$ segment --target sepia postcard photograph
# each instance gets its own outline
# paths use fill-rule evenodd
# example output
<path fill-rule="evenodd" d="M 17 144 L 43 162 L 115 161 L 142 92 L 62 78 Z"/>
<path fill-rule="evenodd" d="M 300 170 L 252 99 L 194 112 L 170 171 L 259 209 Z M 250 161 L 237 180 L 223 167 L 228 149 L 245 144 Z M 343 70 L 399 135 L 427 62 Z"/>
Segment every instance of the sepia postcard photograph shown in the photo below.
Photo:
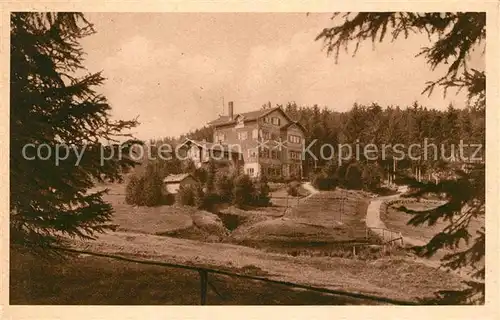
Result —
<path fill-rule="evenodd" d="M 484 281 L 488 272 L 486 242 L 486 113 L 486 47 L 499 39 L 487 40 L 487 13 L 483 11 L 427 11 L 175 12 L 18 11 L 8 12 L 9 79 L 8 140 L 9 155 L 7 267 L 8 305 L 165 306 L 169 305 L 296 306 L 484 305 L 491 284 Z"/>

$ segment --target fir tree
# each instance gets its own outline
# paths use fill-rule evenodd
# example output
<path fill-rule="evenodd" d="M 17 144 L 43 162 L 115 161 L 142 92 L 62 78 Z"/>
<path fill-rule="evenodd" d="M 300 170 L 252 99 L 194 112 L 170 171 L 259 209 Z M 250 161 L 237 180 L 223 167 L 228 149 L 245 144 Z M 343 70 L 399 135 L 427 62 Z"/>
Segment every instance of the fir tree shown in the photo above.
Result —
<path fill-rule="evenodd" d="M 424 92 L 431 94 L 437 86 L 447 89 L 451 87 L 468 90 L 468 105 L 483 112 L 485 105 L 486 76 L 484 71 L 470 69 L 466 66 L 469 54 L 484 43 L 486 36 L 486 14 L 478 12 L 435 13 L 388 12 L 386 13 L 336 13 L 332 19 L 337 22 L 333 27 L 325 28 L 317 37 L 325 42 L 328 53 L 334 53 L 337 60 L 342 47 L 347 49 L 352 42 L 356 42 L 356 50 L 364 40 L 382 41 L 389 36 L 394 40 L 403 36 L 409 39 L 412 32 L 425 33 L 431 38 L 436 40 L 428 47 L 423 49 L 419 54 L 425 57 L 431 69 L 447 64 L 447 71 L 440 79 L 430 81 Z M 444 265 L 453 269 L 460 269 L 467 266 L 475 268 L 471 275 L 476 280 L 466 282 L 468 289 L 452 292 L 440 292 L 435 303 L 484 303 L 484 275 L 485 236 L 484 228 L 473 237 L 468 230 L 471 219 L 484 219 L 485 209 L 485 171 L 484 164 L 478 164 L 467 172 L 456 172 L 455 177 L 438 183 L 419 183 L 414 180 L 410 182 L 417 190 L 413 196 L 418 196 L 431 192 L 446 195 L 447 203 L 435 209 L 422 212 L 407 211 L 415 215 L 409 222 L 416 225 L 432 224 L 441 219 L 449 222 L 443 231 L 434 236 L 427 245 L 419 248 L 419 252 L 428 256 L 432 255 L 442 248 L 449 248 L 457 251 L 446 256 Z M 459 131 L 455 126 L 456 120 L 455 110 L 449 109 L 447 113 L 446 130 L 445 140 L 452 140 Z M 473 238 L 472 244 L 465 250 L 457 248 L 459 242 Z"/>
<path fill-rule="evenodd" d="M 81 39 L 94 33 L 93 27 L 81 13 L 23 13 L 11 14 L 10 125 L 10 213 L 11 242 L 35 249 L 48 248 L 54 245 L 62 245 L 67 237 L 92 238 L 97 233 L 112 229 L 111 218 L 113 211 L 111 205 L 102 200 L 103 192 L 88 192 L 95 182 L 120 180 L 123 170 L 133 165 L 133 161 L 126 156 L 130 144 L 120 145 L 117 140 L 127 130 L 137 125 L 136 121 L 112 121 L 109 115 L 111 108 L 105 97 L 96 92 L 104 80 L 102 73 L 85 74 L 83 63 L 84 53 L 79 43 Z M 54 152 L 56 145 L 63 144 L 70 145 L 78 151 L 85 151 L 79 164 L 73 151 L 68 154 L 68 158 L 56 164 L 53 158 L 42 160 L 36 156 L 34 149 L 28 148 L 24 157 L 23 148 L 29 144 L 40 145 L 45 144 Z M 101 149 L 105 154 L 122 147 L 123 157 L 105 161 L 101 166 Z M 107 141 L 112 145 L 102 143 Z"/>

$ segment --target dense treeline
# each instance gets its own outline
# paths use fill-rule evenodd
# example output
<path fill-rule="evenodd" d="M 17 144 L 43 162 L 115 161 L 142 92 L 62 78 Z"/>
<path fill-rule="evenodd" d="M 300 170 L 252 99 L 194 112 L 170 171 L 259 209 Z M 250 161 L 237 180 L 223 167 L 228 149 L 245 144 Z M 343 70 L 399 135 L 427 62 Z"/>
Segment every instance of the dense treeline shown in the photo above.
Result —
<path fill-rule="evenodd" d="M 470 107 L 462 109 L 455 108 L 450 104 L 446 110 L 430 109 L 416 103 L 408 107 L 391 106 L 383 108 L 375 103 L 368 105 L 354 104 L 353 108 L 346 112 L 338 112 L 326 107 L 312 106 L 299 106 L 294 102 L 290 102 L 285 105 L 280 105 L 292 119 L 300 122 L 306 128 L 306 146 L 310 146 L 305 154 L 304 170 L 308 176 L 334 161 L 338 161 L 339 153 L 339 145 L 352 145 L 353 159 L 360 163 L 360 170 L 366 172 L 366 167 L 374 168 L 377 177 L 382 171 L 382 177 L 387 179 L 390 172 L 395 169 L 400 172 L 406 170 L 412 174 L 429 178 L 431 172 L 441 171 L 443 162 L 453 154 L 459 157 L 459 146 L 461 141 L 465 145 L 463 157 L 471 157 L 477 147 L 467 147 L 468 144 L 482 144 L 483 148 L 475 157 L 484 155 L 485 127 L 485 116 L 484 109 L 477 109 Z M 175 145 L 186 137 L 198 140 L 211 141 L 213 130 L 209 127 L 204 127 L 177 138 L 169 137 L 150 141 L 154 145 L 169 143 Z M 378 146 L 377 161 L 366 161 L 361 151 L 359 158 L 355 156 L 356 145 L 361 148 L 370 143 Z M 392 147 L 387 149 L 384 155 L 381 150 L 383 145 L 394 145 L 402 144 L 401 150 L 405 150 L 404 156 L 394 154 Z M 409 160 L 408 147 L 412 144 L 419 144 L 421 148 L 412 149 L 411 154 L 414 158 Z M 326 144 L 332 145 L 333 149 L 322 147 Z M 424 154 L 425 143 L 429 152 Z M 420 155 L 422 160 L 414 160 Z M 393 155 L 398 161 L 394 164 Z M 433 143 L 437 149 L 432 148 Z M 340 177 L 340 181 L 345 177 Z"/>
<path fill-rule="evenodd" d="M 319 155 L 321 145 L 327 143 L 334 145 L 342 144 L 367 143 L 373 143 L 377 145 L 388 144 L 400 144 L 409 145 L 413 143 L 423 143 L 424 139 L 428 139 L 429 143 L 442 144 L 453 144 L 458 145 L 461 139 L 466 143 L 484 143 L 485 135 L 485 117 L 484 110 L 476 110 L 472 108 L 458 109 L 451 105 L 444 111 L 425 108 L 416 102 L 411 106 L 403 109 L 399 107 L 391 107 L 384 108 L 374 103 L 368 106 L 355 104 L 349 112 L 337 112 L 327 108 L 299 106 L 295 103 L 289 103 L 282 107 L 292 118 L 300 122 L 306 128 L 306 144 L 318 139 L 311 149 L 315 155 Z M 328 162 L 318 158 L 319 165 Z"/>
<path fill-rule="evenodd" d="M 442 170 L 444 162 L 448 161 L 452 154 L 459 157 L 461 140 L 464 145 L 463 157 L 470 158 L 478 147 L 466 146 L 470 144 L 482 144 L 483 148 L 474 156 L 484 155 L 485 129 L 485 116 L 484 109 L 467 108 L 461 109 L 455 108 L 451 105 L 444 111 L 423 107 L 416 102 L 405 108 L 391 106 L 384 108 L 375 103 L 367 106 L 355 104 L 349 112 L 339 112 L 326 108 L 299 106 L 293 102 L 281 107 L 294 119 L 298 121 L 306 128 L 306 146 L 310 146 L 311 153 L 305 153 L 305 170 L 310 174 L 328 165 L 343 165 L 338 163 L 340 151 L 338 145 L 351 145 L 353 160 L 359 163 L 360 170 L 365 171 L 365 177 L 369 176 L 367 167 L 374 173 L 370 176 L 379 176 L 381 172 L 385 173 L 380 178 L 390 178 L 388 174 L 394 170 L 423 178 L 429 179 L 431 174 Z M 367 144 L 377 145 L 376 161 L 368 161 L 364 158 L 363 147 Z M 383 146 L 395 146 L 401 143 L 401 150 L 405 151 L 404 157 L 395 154 L 392 147 L 387 148 L 385 154 L 381 150 Z M 333 152 L 328 148 L 320 149 L 326 144 L 333 145 Z M 415 144 L 420 146 L 409 151 L 408 146 Z M 355 155 L 356 145 L 360 147 L 359 157 Z M 335 177 L 341 184 L 343 176 Z M 398 160 L 395 164 L 392 156 Z M 366 183 L 373 186 L 377 183 Z M 344 159 L 348 156 L 344 154 Z"/>
<path fill-rule="evenodd" d="M 449 105 L 445 111 L 427 108 L 415 102 L 410 106 L 403 108 L 396 106 L 389 106 L 384 108 L 375 103 L 368 105 L 354 104 L 353 108 L 346 112 L 339 112 L 326 107 L 312 106 L 299 106 L 294 102 L 290 102 L 285 105 L 280 105 L 292 119 L 301 123 L 306 128 L 306 145 L 316 139 L 317 141 L 312 149 L 314 154 L 319 154 L 319 147 L 325 143 L 336 145 L 356 142 L 380 144 L 403 144 L 422 143 L 426 138 L 436 144 L 457 144 L 462 140 L 466 143 L 484 143 L 485 135 L 485 114 L 484 109 L 467 108 L 461 109 Z M 212 127 L 202 127 L 179 137 L 166 137 L 161 139 L 151 140 L 151 144 L 168 143 L 174 144 L 186 138 L 201 140 L 212 141 Z M 326 162 L 318 159 L 321 164 Z"/>

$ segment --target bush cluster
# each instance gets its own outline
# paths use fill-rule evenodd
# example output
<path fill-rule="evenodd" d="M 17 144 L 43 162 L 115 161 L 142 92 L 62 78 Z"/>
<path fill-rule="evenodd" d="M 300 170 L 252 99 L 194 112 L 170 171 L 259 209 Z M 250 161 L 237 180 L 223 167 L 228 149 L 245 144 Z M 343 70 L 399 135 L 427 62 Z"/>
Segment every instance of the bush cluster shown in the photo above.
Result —
<path fill-rule="evenodd" d="M 213 183 L 209 179 L 204 183 L 183 187 L 179 190 L 175 202 L 184 205 L 195 206 L 202 209 L 208 210 L 212 210 L 214 206 L 220 203 L 230 203 L 235 205 L 240 208 L 250 206 L 270 206 L 270 197 L 269 195 L 270 189 L 265 178 L 255 181 L 251 179 L 248 175 L 236 175 L 219 172 L 213 175 Z"/>
<path fill-rule="evenodd" d="M 287 194 L 290 196 L 295 197 L 299 196 L 299 192 L 300 182 L 296 181 L 291 181 L 287 186 Z"/>
<path fill-rule="evenodd" d="M 152 164 L 148 164 L 143 172 L 133 173 L 126 187 L 126 197 L 125 199 L 127 204 L 142 206 L 156 206 L 164 204 L 172 204 L 172 196 L 165 191 L 163 184 L 163 175 L 156 165 Z"/>
<path fill-rule="evenodd" d="M 377 190 L 380 186 L 383 177 L 382 175 L 382 171 L 378 165 L 374 163 L 352 162 L 347 162 L 340 165 L 334 162 L 333 162 L 326 165 L 325 167 L 318 171 L 313 173 L 311 177 L 311 182 L 314 187 L 320 190 L 333 190 L 338 186 L 348 189 L 361 190 L 361 189 L 370 191 Z"/>
<path fill-rule="evenodd" d="M 270 206 L 270 188 L 267 180 L 264 176 L 259 180 L 254 180 L 247 175 L 218 171 L 214 165 L 210 163 L 206 168 L 195 168 L 189 161 L 180 165 L 197 179 L 198 183 L 181 187 L 175 196 L 167 192 L 163 184 L 163 180 L 168 171 L 165 165 L 151 162 L 146 165 L 144 169 L 137 172 L 131 176 L 126 189 L 126 202 L 133 205 L 146 206 L 153 206 L 176 203 L 183 205 L 193 206 L 207 210 L 212 210 L 217 203 L 230 203 L 239 207 L 256 206 Z"/>

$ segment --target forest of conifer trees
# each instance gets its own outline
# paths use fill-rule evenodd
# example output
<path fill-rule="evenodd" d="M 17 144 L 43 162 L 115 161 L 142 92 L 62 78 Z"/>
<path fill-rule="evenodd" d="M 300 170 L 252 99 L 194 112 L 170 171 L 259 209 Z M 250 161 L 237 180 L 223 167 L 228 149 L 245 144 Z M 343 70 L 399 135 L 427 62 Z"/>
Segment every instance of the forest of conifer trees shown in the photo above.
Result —
<path fill-rule="evenodd" d="M 442 163 L 450 159 L 453 153 L 458 157 L 458 147 L 461 141 L 465 146 L 482 144 L 481 150 L 473 157 L 480 158 L 484 157 L 485 125 L 485 110 L 471 107 L 460 109 L 450 105 L 442 110 L 424 107 L 415 101 L 411 106 L 389 106 L 383 107 L 375 103 L 368 105 L 355 104 L 348 112 L 339 112 L 330 107 L 308 106 L 300 106 L 294 102 L 290 102 L 284 105 L 279 105 L 292 119 L 301 123 L 306 129 L 306 144 L 315 158 L 304 152 L 305 162 L 305 172 L 309 174 L 338 159 L 339 149 L 335 150 L 335 146 L 344 145 L 359 145 L 374 144 L 378 146 L 400 144 L 406 146 L 413 144 L 423 145 L 420 149 L 414 152 L 422 152 L 422 159 L 417 161 L 406 158 L 394 163 L 390 150 L 376 161 L 387 175 L 395 169 L 400 170 L 407 169 L 409 174 L 425 178 L 429 178 L 430 173 L 443 168 Z M 187 137 L 192 139 L 212 141 L 212 129 L 208 127 L 203 127 L 176 138 L 172 136 L 150 141 L 154 144 L 169 143 L 173 144 Z M 478 147 L 465 147 L 463 157 L 469 159 Z M 438 149 L 429 148 L 429 153 L 424 157 L 423 152 L 424 142 L 429 145 L 434 144 Z M 326 144 L 334 146 L 334 154 L 326 152 L 319 149 Z M 365 163 L 365 159 L 355 159 Z"/>

